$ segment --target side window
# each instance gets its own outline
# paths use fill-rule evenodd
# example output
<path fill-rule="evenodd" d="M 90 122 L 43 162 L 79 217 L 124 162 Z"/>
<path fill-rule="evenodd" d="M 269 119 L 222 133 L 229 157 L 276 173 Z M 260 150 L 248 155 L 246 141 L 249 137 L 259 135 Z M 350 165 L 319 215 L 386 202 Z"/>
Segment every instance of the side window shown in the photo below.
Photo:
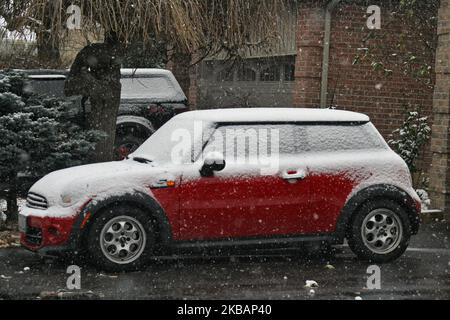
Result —
<path fill-rule="evenodd" d="M 170 99 L 177 95 L 177 92 L 174 86 L 168 78 L 164 76 L 154 76 L 150 77 L 121 78 L 122 90 L 121 94 L 122 98 L 134 99 L 143 98 Z"/>
<path fill-rule="evenodd" d="M 291 155 L 303 153 L 309 149 L 305 127 L 293 124 L 279 125 L 265 124 L 257 124 L 255 125 L 220 125 L 213 134 L 204 150 L 204 156 L 210 152 L 218 152 L 222 153 L 227 161 L 242 161 L 246 159 L 253 159 L 263 157 L 281 155 Z"/>
<path fill-rule="evenodd" d="M 339 125 L 329 124 L 318 125 L 308 124 L 250 124 L 246 125 L 219 125 L 210 138 L 204 151 L 204 155 L 212 151 L 222 153 L 227 161 L 243 161 L 260 157 L 279 155 L 298 155 L 313 152 L 332 152 L 354 150 L 384 149 L 385 145 L 375 128 L 371 124 L 361 125 L 349 125 L 345 124 Z"/>
<path fill-rule="evenodd" d="M 53 79 L 50 78 L 41 80 L 31 78 L 31 80 L 27 85 L 27 90 L 34 94 L 40 95 L 48 97 L 65 98 L 64 91 L 64 79 L 57 78 Z"/>
<path fill-rule="evenodd" d="M 367 124 L 365 125 L 315 125 L 307 126 L 307 133 L 309 145 L 312 152 L 331 151 L 362 150 L 367 149 L 377 149 L 384 148 L 385 145 L 371 124 Z"/>

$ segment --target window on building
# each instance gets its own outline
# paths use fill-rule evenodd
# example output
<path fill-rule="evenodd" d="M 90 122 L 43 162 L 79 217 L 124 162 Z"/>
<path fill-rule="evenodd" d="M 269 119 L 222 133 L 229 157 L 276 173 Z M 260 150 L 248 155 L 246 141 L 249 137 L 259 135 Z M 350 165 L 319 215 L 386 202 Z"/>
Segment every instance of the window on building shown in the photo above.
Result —
<path fill-rule="evenodd" d="M 238 73 L 238 81 L 256 81 L 256 73 L 253 69 L 246 67 L 244 67 L 240 69 Z"/>
<path fill-rule="evenodd" d="M 294 81 L 295 79 L 295 64 L 286 64 L 284 67 L 284 81 L 290 82 L 288 81 Z"/>
<path fill-rule="evenodd" d="M 217 82 L 232 82 L 234 79 L 234 70 L 230 69 L 226 68 L 228 69 L 224 69 L 218 73 L 217 80 Z"/>
<path fill-rule="evenodd" d="M 202 78 L 205 79 L 214 80 L 215 76 L 214 69 L 215 71 L 216 66 L 214 61 L 207 61 L 203 64 L 202 73 Z"/>
<path fill-rule="evenodd" d="M 271 66 L 262 70 L 261 72 L 260 79 L 262 81 L 280 81 L 280 70 L 279 66 L 275 65 Z"/>

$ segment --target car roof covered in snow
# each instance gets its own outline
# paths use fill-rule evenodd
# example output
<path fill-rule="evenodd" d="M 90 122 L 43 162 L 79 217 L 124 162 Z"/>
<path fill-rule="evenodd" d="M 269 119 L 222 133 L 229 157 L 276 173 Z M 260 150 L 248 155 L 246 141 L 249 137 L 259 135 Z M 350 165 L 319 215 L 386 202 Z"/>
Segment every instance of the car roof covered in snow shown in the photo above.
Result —
<path fill-rule="evenodd" d="M 155 68 L 136 68 L 138 69 L 130 68 L 124 68 L 122 69 L 121 70 L 121 75 L 124 77 L 138 77 L 142 76 L 146 77 L 157 76 L 171 76 L 172 72 L 168 70 Z"/>
<path fill-rule="evenodd" d="M 121 69 L 122 83 L 122 99 L 140 99 L 147 99 L 154 103 L 163 102 L 179 102 L 184 103 L 188 99 L 171 71 L 163 69 L 143 68 L 139 69 Z M 129 81 L 133 81 L 133 79 L 138 79 L 132 83 L 128 83 Z"/>
<path fill-rule="evenodd" d="M 138 69 L 130 68 L 121 68 L 121 75 L 124 77 L 134 77 L 169 76 L 173 76 L 172 72 L 168 70 L 155 68 L 136 68 Z M 59 69 L 61 70 L 55 69 L 13 69 L 13 71 L 19 72 L 23 72 L 29 75 L 38 76 L 42 76 L 42 77 L 46 76 L 50 77 L 54 75 L 68 75 L 70 70 L 68 69 Z"/>
<path fill-rule="evenodd" d="M 55 76 L 64 76 L 64 78 L 69 73 L 69 69 L 12 69 L 13 72 L 19 72 L 27 74 L 29 76 L 33 76 L 33 78 L 42 78 L 46 77 L 51 78 Z"/>
<path fill-rule="evenodd" d="M 34 74 L 30 74 L 29 77 L 30 79 L 35 80 L 64 80 L 66 79 L 66 75 L 62 74 L 40 74 L 42 75 Z"/>
<path fill-rule="evenodd" d="M 280 108 L 247 108 L 245 109 L 219 109 L 187 112 L 182 114 L 177 117 L 178 119 L 197 120 L 219 123 L 233 123 L 276 122 L 341 122 L 345 123 L 358 122 L 367 123 L 371 119 L 366 115 L 359 113 L 338 110 L 326 109 Z"/>

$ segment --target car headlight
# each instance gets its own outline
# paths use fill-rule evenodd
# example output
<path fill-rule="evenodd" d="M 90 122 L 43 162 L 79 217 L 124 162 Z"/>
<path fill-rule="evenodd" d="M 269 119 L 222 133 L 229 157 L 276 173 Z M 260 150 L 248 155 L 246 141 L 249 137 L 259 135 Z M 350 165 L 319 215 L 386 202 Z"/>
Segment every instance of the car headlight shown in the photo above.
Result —
<path fill-rule="evenodd" d="M 61 200 L 62 204 L 64 207 L 68 207 L 72 205 L 73 203 L 73 197 L 69 194 L 65 194 L 61 196 Z"/>

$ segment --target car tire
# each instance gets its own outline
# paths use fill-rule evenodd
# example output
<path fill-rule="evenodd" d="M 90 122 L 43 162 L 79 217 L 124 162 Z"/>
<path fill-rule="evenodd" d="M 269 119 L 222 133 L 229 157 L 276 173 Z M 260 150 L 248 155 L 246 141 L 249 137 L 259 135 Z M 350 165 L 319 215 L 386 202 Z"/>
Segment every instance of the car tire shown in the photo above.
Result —
<path fill-rule="evenodd" d="M 148 215 L 138 208 L 126 205 L 122 205 L 101 212 L 93 222 L 88 233 L 87 245 L 89 260 L 102 270 L 116 272 L 124 272 L 140 270 L 145 267 L 152 255 L 155 247 L 155 240 L 153 222 Z"/>
<path fill-rule="evenodd" d="M 364 203 L 352 219 L 348 235 L 348 242 L 351 249 L 360 259 L 376 263 L 386 263 L 397 259 L 406 251 L 412 234 L 410 222 L 408 216 L 402 206 L 393 201 L 381 199 Z"/>

